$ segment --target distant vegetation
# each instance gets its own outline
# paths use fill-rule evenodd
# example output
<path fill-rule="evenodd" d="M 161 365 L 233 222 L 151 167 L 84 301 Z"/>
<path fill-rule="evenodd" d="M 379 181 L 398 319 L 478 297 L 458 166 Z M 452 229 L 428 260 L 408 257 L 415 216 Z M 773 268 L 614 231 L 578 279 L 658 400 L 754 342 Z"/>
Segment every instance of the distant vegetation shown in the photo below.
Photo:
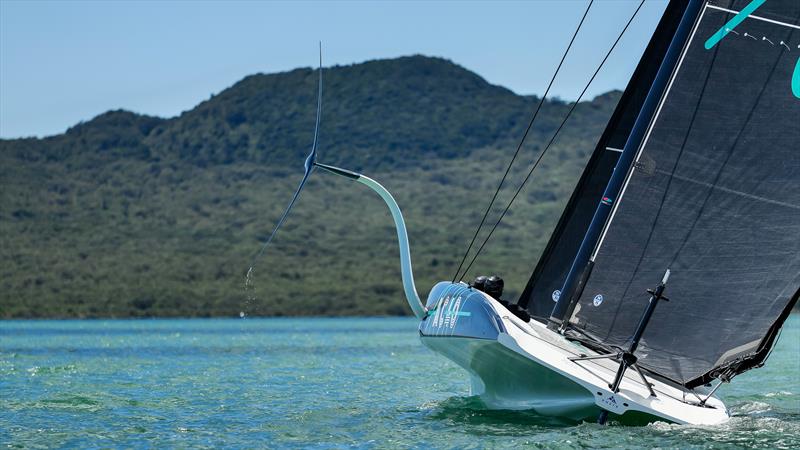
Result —
<path fill-rule="evenodd" d="M 397 315 L 410 313 L 402 296 L 395 236 L 389 214 L 377 196 L 360 185 L 316 172 L 296 209 L 255 270 L 255 299 L 243 290 L 247 267 L 287 202 L 302 172 L 302 161 L 311 144 L 316 100 L 316 72 L 306 68 L 284 73 L 249 76 L 187 112 L 168 120 L 121 111 L 109 111 L 60 135 L 39 139 L 0 140 L 0 317 L 237 316 L 241 310 L 251 315 Z M 451 278 L 538 99 L 517 95 L 443 59 L 415 56 L 325 69 L 320 160 L 363 172 L 384 183 L 395 195 L 407 217 L 418 285 L 422 296 L 436 280 Z M 509 299 L 520 293 L 585 162 L 620 95 L 614 91 L 581 105 L 471 272 L 501 274 L 506 280 Z M 570 105 L 548 100 L 497 207 L 499 211 Z"/>

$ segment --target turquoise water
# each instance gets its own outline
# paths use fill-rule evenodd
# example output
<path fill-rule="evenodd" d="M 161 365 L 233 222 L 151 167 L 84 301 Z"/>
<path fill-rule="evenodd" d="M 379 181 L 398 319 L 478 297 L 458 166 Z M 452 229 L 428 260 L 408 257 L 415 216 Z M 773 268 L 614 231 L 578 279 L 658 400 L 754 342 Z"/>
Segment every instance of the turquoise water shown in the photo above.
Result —
<path fill-rule="evenodd" d="M 729 447 L 800 448 L 800 316 L 793 315 L 766 367 L 746 373 L 720 391 L 735 416 L 726 424 L 713 427 L 689 427 L 659 423 L 640 428 L 567 423 L 522 412 L 487 411 L 469 394 L 465 372 L 421 346 L 413 319 L 292 319 L 77 321 L 0 321 L 0 444 L 12 447 L 151 447 L 390 448 L 601 447 L 724 448 Z"/>

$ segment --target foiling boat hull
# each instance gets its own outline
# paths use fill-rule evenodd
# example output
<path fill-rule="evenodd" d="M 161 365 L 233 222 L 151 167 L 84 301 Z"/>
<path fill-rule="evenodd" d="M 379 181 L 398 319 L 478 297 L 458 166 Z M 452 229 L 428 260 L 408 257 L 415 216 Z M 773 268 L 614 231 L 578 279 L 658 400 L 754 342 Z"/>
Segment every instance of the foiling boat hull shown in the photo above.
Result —
<path fill-rule="evenodd" d="M 445 356 L 466 370 L 470 376 L 472 395 L 478 395 L 486 406 L 492 409 L 531 410 L 543 415 L 579 420 L 597 417 L 600 411 L 595 404 L 593 396 L 582 386 L 513 351 L 494 340 L 457 337 L 423 337 L 422 341 L 427 347 Z"/>
<path fill-rule="evenodd" d="M 595 353 L 534 321 L 524 322 L 491 297 L 464 284 L 443 282 L 434 287 L 428 299 L 429 314 L 420 322 L 419 330 L 423 345 L 448 358 L 466 370 L 470 377 L 472 394 L 479 396 L 486 406 L 493 409 L 532 410 L 540 414 L 574 420 L 595 420 L 603 408 L 616 420 L 625 423 L 636 423 L 660 420 L 684 424 L 720 424 L 729 418 L 728 411 L 719 399 L 712 396 L 701 406 L 699 399 L 704 393 L 687 391 L 683 388 L 652 377 L 647 377 L 657 395 L 653 398 L 637 373 L 629 369 L 618 392 L 613 394 L 608 384 L 614 377 L 618 364 L 610 359 L 574 361 L 569 358 Z"/>

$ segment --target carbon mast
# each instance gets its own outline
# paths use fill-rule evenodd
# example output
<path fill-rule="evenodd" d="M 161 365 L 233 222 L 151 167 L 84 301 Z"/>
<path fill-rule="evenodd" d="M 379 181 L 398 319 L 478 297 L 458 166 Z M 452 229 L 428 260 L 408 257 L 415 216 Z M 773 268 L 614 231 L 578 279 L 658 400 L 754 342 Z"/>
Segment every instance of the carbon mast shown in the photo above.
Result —
<path fill-rule="evenodd" d="M 563 330 L 587 280 L 591 273 L 593 265 L 591 255 L 599 240 L 612 211 L 614 202 L 620 192 L 630 170 L 643 139 L 670 80 L 674 74 L 678 61 L 701 10 L 703 2 L 699 0 L 691 0 L 685 9 L 679 25 L 674 35 L 628 138 L 609 182 L 598 205 L 590 225 L 585 235 L 562 288 L 561 293 L 548 321 L 548 328 Z"/>
<path fill-rule="evenodd" d="M 689 0 L 671 0 L 667 6 L 606 127 L 580 177 L 544 250 L 539 257 L 537 264 L 517 302 L 520 307 L 527 310 L 533 318 L 546 322 L 553 308 L 553 302 L 559 298 L 564 281 L 595 211 L 597 202 L 607 185 L 627 139 L 676 30 Z"/>

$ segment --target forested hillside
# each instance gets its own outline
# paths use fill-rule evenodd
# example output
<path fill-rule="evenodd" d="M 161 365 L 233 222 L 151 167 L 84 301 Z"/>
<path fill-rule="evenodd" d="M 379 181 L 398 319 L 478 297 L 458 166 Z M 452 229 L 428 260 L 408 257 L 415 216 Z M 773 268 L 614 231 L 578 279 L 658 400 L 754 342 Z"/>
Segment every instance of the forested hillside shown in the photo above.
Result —
<path fill-rule="evenodd" d="M 284 73 L 251 75 L 175 118 L 165 119 L 112 110 L 50 138 L 0 140 L 0 317 L 235 316 L 241 311 L 251 315 L 373 315 L 409 313 L 401 290 L 397 249 L 391 218 L 379 198 L 360 185 L 319 172 L 314 174 L 295 211 L 255 269 L 255 296 L 244 290 L 244 275 L 302 175 L 302 163 L 312 141 L 316 102 L 316 70 L 299 69 Z M 418 287 L 422 296 L 435 281 L 451 277 L 539 99 L 518 95 L 444 59 L 414 56 L 325 69 L 320 161 L 358 170 L 384 183 L 394 194 L 407 218 Z M 519 294 L 584 164 L 620 96 L 615 91 L 581 104 L 471 272 L 494 273 L 506 278 L 508 298 Z M 560 101 L 547 101 L 497 206 L 501 209 L 570 106 Z"/>

